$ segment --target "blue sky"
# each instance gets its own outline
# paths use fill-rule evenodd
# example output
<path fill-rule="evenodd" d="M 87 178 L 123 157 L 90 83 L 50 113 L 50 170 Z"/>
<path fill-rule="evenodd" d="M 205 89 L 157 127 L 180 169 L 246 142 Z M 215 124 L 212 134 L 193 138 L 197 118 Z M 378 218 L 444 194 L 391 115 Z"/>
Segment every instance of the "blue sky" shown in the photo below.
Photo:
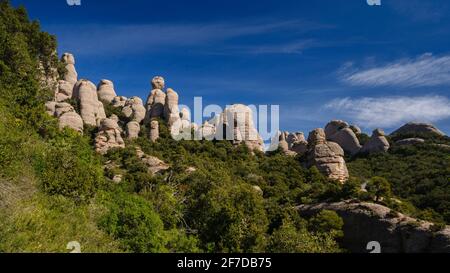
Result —
<path fill-rule="evenodd" d="M 31 17 L 40 21 L 44 29 L 58 37 L 59 53 L 72 52 L 76 56 L 78 74 L 97 83 L 103 78 L 113 80 L 118 94 L 128 96 L 138 95 L 145 99 L 150 91 L 150 79 L 156 75 L 164 75 L 168 86 L 179 92 L 181 103 L 192 106 L 194 96 L 202 96 L 205 104 L 212 103 L 222 105 L 235 103 L 280 105 L 282 130 L 307 131 L 323 126 L 331 119 L 342 119 L 361 126 L 367 133 L 380 126 L 389 132 L 408 121 L 431 121 L 448 134 L 450 130 L 450 2 L 446 0 L 381 0 L 381 6 L 368 6 L 365 0 L 288 0 L 276 1 L 262 0 L 158 1 L 130 0 L 126 1 L 98 0 L 81 0 L 81 6 L 71 7 L 63 0 L 12 0 L 14 5 L 24 4 Z"/>

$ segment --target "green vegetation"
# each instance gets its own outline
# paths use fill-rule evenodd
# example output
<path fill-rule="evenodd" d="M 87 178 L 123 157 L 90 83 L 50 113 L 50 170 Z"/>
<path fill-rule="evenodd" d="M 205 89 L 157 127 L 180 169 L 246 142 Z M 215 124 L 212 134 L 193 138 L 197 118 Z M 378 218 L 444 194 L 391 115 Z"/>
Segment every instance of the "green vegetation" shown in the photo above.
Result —
<path fill-rule="evenodd" d="M 103 157 L 94 152 L 93 141 L 97 128 L 86 127 L 83 136 L 68 129 L 59 131 L 56 120 L 46 115 L 44 104 L 54 96 L 41 82 L 42 76 L 51 74 L 51 70 L 63 71 L 55 55 L 56 38 L 41 31 L 37 22 L 30 22 L 23 8 L 14 9 L 6 1 L 0 0 L 0 170 L 0 252 L 66 252 L 67 242 L 79 241 L 86 252 L 343 252 L 338 243 L 342 235 L 343 220 L 334 212 L 323 211 L 308 219 L 301 218 L 294 207 L 298 205 L 358 198 L 365 200 L 377 200 L 399 210 L 410 211 L 424 218 L 442 222 L 450 220 L 449 185 L 449 154 L 431 144 L 415 147 L 394 147 L 390 153 L 354 158 L 349 165 L 353 177 L 344 185 L 325 178 L 316 168 L 307 169 L 301 166 L 301 158 L 288 157 L 277 151 L 267 155 L 252 152 L 244 145 L 236 147 L 226 141 L 173 141 L 164 122 L 160 122 L 161 137 L 156 144 L 148 141 L 148 128 L 144 127 L 139 138 L 127 144 L 127 149 L 113 149 Z M 153 175 L 135 151 L 138 146 L 147 155 L 156 156 L 171 166 L 168 170 Z M 116 108 L 106 105 L 107 115 L 115 114 L 124 122 L 124 117 Z M 361 184 L 370 180 L 367 193 L 360 193 Z M 116 175 L 122 175 L 121 183 L 112 182 Z M 401 198 L 401 205 L 393 201 L 396 197 Z"/>
<path fill-rule="evenodd" d="M 369 181 L 366 188 L 367 188 L 368 193 L 371 194 L 375 201 L 377 202 L 381 201 L 382 198 L 390 198 L 392 193 L 391 192 L 391 187 L 388 181 L 385 179 L 381 177 L 374 177 L 369 180 Z"/>
<path fill-rule="evenodd" d="M 450 139 L 447 137 L 428 136 L 423 134 L 419 136 L 426 139 L 426 143 L 421 145 L 407 146 L 397 146 L 394 144 L 388 153 L 375 154 L 366 156 L 362 156 L 355 159 L 348 163 L 349 170 L 351 175 L 365 181 L 369 182 L 368 187 L 369 193 L 375 193 L 376 197 L 389 197 L 389 186 L 392 190 L 392 194 L 401 200 L 401 202 L 392 202 L 388 199 L 383 201 L 386 205 L 420 218 L 441 223 L 445 222 L 450 224 L 450 154 L 448 149 L 437 145 L 438 144 L 450 145 Z M 418 135 L 412 135 L 408 136 L 395 136 L 392 141 L 400 139 Z M 377 195 L 378 190 L 382 191 Z"/>

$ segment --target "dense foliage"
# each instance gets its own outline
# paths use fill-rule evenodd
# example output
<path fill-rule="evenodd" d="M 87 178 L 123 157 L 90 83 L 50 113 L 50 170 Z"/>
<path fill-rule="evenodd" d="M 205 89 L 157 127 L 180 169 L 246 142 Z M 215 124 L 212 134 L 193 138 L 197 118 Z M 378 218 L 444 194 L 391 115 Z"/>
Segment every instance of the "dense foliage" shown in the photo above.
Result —
<path fill-rule="evenodd" d="M 418 145 L 400 146 L 394 144 L 388 153 L 383 153 L 364 156 L 355 159 L 348 164 L 351 175 L 358 177 L 363 180 L 368 182 L 369 189 L 373 192 L 384 192 L 381 197 L 389 197 L 391 189 L 393 194 L 407 203 L 414 205 L 419 210 L 409 207 L 408 211 L 418 217 L 428 220 L 450 223 L 450 155 L 449 148 L 442 145 L 450 145 L 450 139 L 447 137 L 439 137 L 421 134 L 420 136 L 426 139 L 425 144 Z M 407 137 L 416 137 L 419 135 L 410 135 L 406 136 L 397 136 L 392 142 L 396 139 L 403 139 Z M 373 180 L 369 180 L 375 176 L 380 177 Z"/>
<path fill-rule="evenodd" d="M 391 200 L 395 197 L 401 198 L 410 210 L 432 219 L 449 221 L 448 154 L 432 146 L 395 148 L 389 153 L 352 159 L 350 167 L 353 177 L 344 185 L 327 179 L 315 168 L 307 169 L 301 166 L 301 158 L 288 157 L 280 152 L 266 154 L 250 151 L 244 144 L 237 147 L 226 141 L 173 141 L 164 123 L 160 122 L 161 138 L 154 144 L 147 137 L 149 129 L 144 127 L 138 140 L 127 142 L 127 148 L 111 150 L 106 156 L 97 155 L 92 146 L 97 128 L 86 127 L 83 136 L 68 129 L 60 131 L 55 120 L 45 113 L 44 103 L 54 95 L 42 82 L 42 77 L 51 74 L 54 69 L 61 71 L 56 55 L 56 41 L 54 37 L 41 31 L 38 22 L 30 22 L 23 8 L 13 9 L 7 1 L 0 0 L 0 149 L 0 252 L 65 252 L 67 242 L 76 240 L 81 243 L 83 251 L 100 252 L 341 252 L 338 242 L 343 235 L 341 218 L 335 212 L 323 211 L 308 219 L 301 218 L 295 208 L 299 204 L 337 201 L 352 198 L 375 200 L 394 206 Z M 136 148 L 140 148 L 145 154 L 158 157 L 171 166 L 168 170 L 153 175 L 139 157 Z M 115 114 L 126 122 L 120 111 L 106 104 L 107 115 Z M 360 193 L 361 183 L 368 181 L 368 193 Z M 119 174 L 122 178 L 121 183 L 114 183 L 113 178 Z"/>

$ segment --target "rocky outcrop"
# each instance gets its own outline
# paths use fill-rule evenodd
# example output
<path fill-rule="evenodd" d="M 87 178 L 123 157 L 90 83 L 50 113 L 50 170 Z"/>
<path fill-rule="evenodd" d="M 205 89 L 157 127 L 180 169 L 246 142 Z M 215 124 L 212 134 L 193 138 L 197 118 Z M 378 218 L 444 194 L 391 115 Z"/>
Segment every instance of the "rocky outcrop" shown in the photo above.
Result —
<path fill-rule="evenodd" d="M 137 155 L 147 167 L 148 168 L 148 172 L 154 175 L 158 173 L 169 169 L 171 167 L 170 166 L 161 160 L 156 157 L 145 154 L 140 148 L 136 148 Z"/>
<path fill-rule="evenodd" d="M 83 121 L 80 115 L 76 114 L 74 107 L 68 103 L 51 101 L 46 103 L 47 113 L 52 116 L 58 118 L 59 124 L 59 129 L 63 129 L 67 127 L 75 130 L 79 132 L 83 132 Z"/>
<path fill-rule="evenodd" d="M 387 139 L 386 139 L 384 131 L 380 129 L 376 129 L 375 131 L 374 129 L 372 136 L 368 142 L 363 146 L 360 152 L 368 154 L 369 153 L 373 153 L 386 152 L 390 149 L 390 145 Z"/>
<path fill-rule="evenodd" d="M 334 142 L 340 145 L 347 154 L 353 155 L 357 154 L 360 150 L 362 146 L 361 146 L 359 141 L 355 133 L 346 122 L 338 120 L 329 122 L 325 129 L 326 136 L 327 140 Z"/>
<path fill-rule="evenodd" d="M 54 101 L 50 101 L 45 103 L 46 113 L 51 116 L 54 116 L 55 115 L 55 111 L 56 105 L 57 102 Z"/>
<path fill-rule="evenodd" d="M 305 133 L 300 132 L 292 133 L 286 132 L 286 141 L 288 142 L 289 148 L 290 149 L 292 149 L 295 144 L 298 143 L 302 142 L 306 142 L 306 140 L 304 134 Z"/>
<path fill-rule="evenodd" d="M 425 142 L 425 140 L 420 138 L 408 138 L 406 139 L 400 140 L 394 143 L 399 146 L 415 145 L 424 144 Z"/>
<path fill-rule="evenodd" d="M 54 98 L 56 102 L 63 102 L 71 98 L 74 90 L 74 86 L 78 79 L 78 75 L 75 66 L 75 59 L 73 55 L 69 53 L 64 53 L 61 59 L 65 67 L 66 71 L 64 75 L 62 75 L 62 79 L 58 81 L 58 82 L 55 94 L 55 98 Z"/>
<path fill-rule="evenodd" d="M 117 96 L 113 98 L 112 103 L 111 103 L 113 107 L 117 108 L 122 107 L 124 107 L 128 99 L 126 97 L 122 96 Z"/>
<path fill-rule="evenodd" d="M 97 87 L 97 89 L 98 99 L 103 102 L 111 103 L 117 95 L 114 89 L 114 85 L 112 81 L 104 79 L 102 80 L 101 80 Z"/>
<path fill-rule="evenodd" d="M 101 154 L 106 154 L 110 149 L 115 148 L 124 148 L 125 146 L 124 140 L 122 138 L 121 133 L 121 129 L 115 120 L 111 119 L 103 119 L 100 124 L 100 128 L 95 140 L 95 147 L 97 152 Z"/>
<path fill-rule="evenodd" d="M 152 120 L 150 124 L 150 133 L 149 137 L 151 142 L 156 142 L 159 138 L 159 122 L 155 120 Z"/>
<path fill-rule="evenodd" d="M 72 98 L 74 84 L 64 80 L 59 80 L 58 83 L 57 91 L 55 95 L 55 101 L 58 102 L 63 102 L 67 100 Z"/>
<path fill-rule="evenodd" d="M 386 207 L 377 204 L 353 201 L 344 201 L 336 203 L 324 203 L 313 205 L 303 205 L 296 207 L 301 215 L 308 216 L 313 215 L 323 210 L 331 210 L 337 212 L 339 216 L 343 218 L 344 222 L 344 231 L 343 246 L 352 252 L 359 253 L 367 253 L 367 243 L 374 241 L 381 243 L 381 253 L 419 253 L 423 252 L 442 253 L 450 253 L 450 227 L 448 226 L 442 230 L 437 232 L 433 232 L 433 224 L 425 221 L 419 221 L 415 219 L 394 211 Z"/>
<path fill-rule="evenodd" d="M 153 78 L 151 82 L 152 90 L 149 95 L 146 104 L 146 108 L 147 114 L 146 119 L 146 123 L 149 123 L 153 117 L 154 118 L 163 117 L 165 108 L 166 98 L 166 93 L 163 91 L 165 87 L 165 81 L 163 77 L 158 76 Z"/>
<path fill-rule="evenodd" d="M 153 90 L 156 89 L 163 90 L 165 87 L 165 82 L 164 78 L 160 76 L 157 76 L 152 79 L 151 83 Z"/>
<path fill-rule="evenodd" d="M 151 120 L 153 118 L 158 118 L 163 116 L 164 112 L 164 107 L 166 100 L 166 94 L 160 89 L 153 89 L 150 94 L 147 100 L 146 106 L 147 116 L 147 120 Z"/>
<path fill-rule="evenodd" d="M 306 153 L 308 144 L 305 138 L 303 133 L 278 132 L 278 134 L 272 139 L 271 144 L 268 150 L 273 151 L 279 149 L 287 155 L 291 156 L 302 155 Z"/>
<path fill-rule="evenodd" d="M 134 121 L 140 124 L 144 119 L 146 114 L 146 110 L 143 104 L 143 102 L 141 98 L 137 97 L 132 97 L 126 101 L 124 108 L 122 110 L 123 115 L 132 121 Z"/>
<path fill-rule="evenodd" d="M 73 111 L 74 112 L 69 112 L 62 114 L 59 118 L 59 128 L 62 129 L 67 127 L 77 131 L 80 133 L 84 132 L 83 131 L 83 121 L 80 115 Z"/>
<path fill-rule="evenodd" d="M 245 144 L 251 151 L 264 151 L 264 143 L 254 125 L 252 110 L 247 106 L 241 104 L 237 104 L 226 108 L 222 114 L 214 116 L 214 117 L 196 129 L 195 135 L 196 139 L 217 140 L 227 140 L 232 141 L 234 145 Z"/>
<path fill-rule="evenodd" d="M 178 103 L 179 105 L 179 97 L 177 92 L 170 88 L 167 89 L 167 90 L 164 108 L 164 116 L 170 129 L 170 127 L 181 120 Z"/>
<path fill-rule="evenodd" d="M 79 80 L 75 85 L 73 97 L 79 101 L 80 107 L 81 116 L 84 122 L 84 124 L 94 126 L 99 126 L 102 119 L 106 119 L 106 116 L 102 102 L 98 101 L 96 86 L 92 82 L 85 80 Z"/>
<path fill-rule="evenodd" d="M 61 103 L 56 103 L 55 106 L 54 116 L 58 118 L 62 116 L 64 114 L 70 112 L 75 112 L 75 111 L 74 107 L 70 104 L 69 103 L 59 102 Z"/>
<path fill-rule="evenodd" d="M 297 155 L 302 155 L 306 153 L 308 148 L 308 143 L 305 138 L 304 133 L 300 132 L 293 133 L 285 132 L 286 138 L 287 144 L 288 142 L 289 151 L 294 153 Z"/>
<path fill-rule="evenodd" d="M 357 135 L 363 134 L 362 133 L 362 131 L 360 127 L 356 125 L 350 125 L 350 129 Z"/>
<path fill-rule="evenodd" d="M 241 104 L 237 104 L 229 107 L 225 109 L 223 114 L 221 115 L 221 119 L 216 128 L 217 131 L 220 132 L 221 123 L 225 126 L 225 135 L 227 140 L 231 140 L 237 145 L 243 143 L 249 147 L 249 149 L 253 150 L 264 151 L 264 142 L 260 136 L 254 124 L 253 113 L 251 109 L 247 106 Z"/>
<path fill-rule="evenodd" d="M 349 177 L 348 170 L 344 158 L 344 152 L 340 146 L 336 143 L 327 141 L 326 138 L 325 133 L 323 129 L 316 129 L 310 133 L 308 140 L 307 163 L 307 167 L 311 167 L 313 166 L 317 167 L 320 172 L 331 179 L 336 180 L 341 182 L 345 182 Z"/>
<path fill-rule="evenodd" d="M 349 124 L 347 122 L 340 120 L 333 120 L 326 125 L 325 130 L 326 137 L 328 138 L 328 137 L 333 135 L 339 131 L 345 128 L 349 128 Z"/>
<path fill-rule="evenodd" d="M 63 76 L 63 80 L 72 84 L 73 86 L 78 80 L 78 74 L 75 68 L 75 59 L 73 55 L 69 53 L 64 53 L 62 57 L 62 62 L 63 62 L 65 66 L 66 72 Z"/>
<path fill-rule="evenodd" d="M 289 144 L 287 140 L 287 133 L 280 133 L 279 140 L 279 148 L 281 151 L 287 155 L 295 155 L 295 153 L 292 153 L 289 148 Z"/>
<path fill-rule="evenodd" d="M 395 131 L 391 134 L 392 136 L 397 135 L 404 135 L 413 134 L 411 135 L 418 134 L 432 134 L 438 136 L 445 136 L 445 134 L 433 125 L 432 124 L 424 123 L 416 123 L 412 122 L 414 123 L 408 123 L 403 126 Z"/>
<path fill-rule="evenodd" d="M 214 140 L 216 136 L 216 126 L 213 124 L 211 124 L 207 121 L 197 129 L 196 134 L 196 139 Z"/>
<path fill-rule="evenodd" d="M 135 121 L 129 121 L 131 122 L 127 123 L 126 129 L 127 133 L 127 137 L 130 141 L 131 140 L 138 138 L 140 131 L 140 126 L 139 122 Z"/>

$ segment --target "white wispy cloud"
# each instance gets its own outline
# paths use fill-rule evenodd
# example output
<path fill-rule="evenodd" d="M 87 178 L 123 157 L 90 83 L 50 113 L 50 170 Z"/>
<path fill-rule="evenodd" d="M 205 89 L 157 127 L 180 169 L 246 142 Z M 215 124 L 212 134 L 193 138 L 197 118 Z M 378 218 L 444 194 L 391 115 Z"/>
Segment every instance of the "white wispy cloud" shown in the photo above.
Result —
<path fill-rule="evenodd" d="M 71 25 L 51 25 L 46 27 L 47 31 L 57 34 L 61 48 L 78 52 L 78 54 L 121 53 L 127 52 L 127 54 L 149 50 L 162 50 L 175 47 L 198 47 L 212 46 L 236 38 L 286 32 L 299 34 L 313 30 L 333 27 L 300 20 L 273 21 L 261 20 L 252 20 L 254 21 L 226 23 L 219 22 L 196 24 L 188 23 L 184 24 L 178 23 L 174 24 L 106 25 L 85 24 Z M 282 45 L 277 48 L 267 48 L 266 51 L 295 51 L 304 46 L 304 42 L 299 43 Z"/>
<path fill-rule="evenodd" d="M 257 55 L 264 54 L 302 54 L 303 51 L 309 48 L 322 46 L 322 44 L 312 39 L 308 39 L 304 40 L 299 40 L 291 42 L 272 44 L 255 45 L 239 46 L 225 48 L 227 54 L 233 54 L 240 53 Z"/>
<path fill-rule="evenodd" d="M 415 121 L 428 122 L 435 122 L 450 118 L 450 101 L 447 97 L 441 96 L 430 96 L 408 97 L 398 96 L 394 97 L 368 98 L 353 99 L 349 98 L 335 99 L 328 103 L 324 106 L 325 110 L 332 111 L 365 128 L 373 128 L 377 127 L 388 128 L 392 128 L 407 122 Z"/>
<path fill-rule="evenodd" d="M 372 86 L 370 87 L 387 86 L 414 87 L 426 87 L 444 85 L 450 85 L 450 56 L 442 56 L 438 57 L 434 56 L 429 52 L 414 59 L 404 59 L 382 66 L 366 69 L 359 69 L 354 67 L 353 64 L 346 64 L 340 71 L 343 81 L 351 85 L 360 86 Z"/>

